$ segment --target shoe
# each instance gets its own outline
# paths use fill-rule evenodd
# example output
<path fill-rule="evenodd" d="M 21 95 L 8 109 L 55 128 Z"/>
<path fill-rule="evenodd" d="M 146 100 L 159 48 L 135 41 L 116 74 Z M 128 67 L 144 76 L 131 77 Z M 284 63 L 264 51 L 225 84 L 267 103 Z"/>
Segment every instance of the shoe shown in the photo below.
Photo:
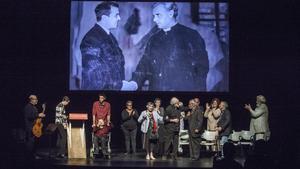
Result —
<path fill-rule="evenodd" d="M 150 156 L 148 155 L 146 155 L 146 160 L 150 160 Z"/>
<path fill-rule="evenodd" d="M 173 160 L 177 160 L 178 159 L 176 155 L 173 155 L 172 158 Z"/>
<path fill-rule="evenodd" d="M 37 155 L 34 155 L 34 159 L 42 159 L 41 156 Z"/>
<path fill-rule="evenodd" d="M 156 159 L 153 155 L 151 156 L 150 157 L 151 160 L 155 160 Z"/>
<path fill-rule="evenodd" d="M 55 157 L 60 158 L 66 158 L 66 155 L 64 154 L 59 154 Z"/>
<path fill-rule="evenodd" d="M 198 159 L 196 158 L 191 158 L 192 161 L 198 161 Z"/>

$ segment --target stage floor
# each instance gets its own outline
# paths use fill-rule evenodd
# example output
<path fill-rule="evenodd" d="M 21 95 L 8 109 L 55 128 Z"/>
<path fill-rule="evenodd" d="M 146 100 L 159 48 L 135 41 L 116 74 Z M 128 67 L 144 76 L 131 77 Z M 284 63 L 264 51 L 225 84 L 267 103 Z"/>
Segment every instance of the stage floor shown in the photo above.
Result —
<path fill-rule="evenodd" d="M 34 163 L 36 168 L 41 167 L 39 168 L 47 169 L 76 168 L 100 168 L 98 167 L 107 168 L 165 168 L 195 168 L 199 169 L 212 168 L 213 166 L 213 157 L 208 155 L 203 156 L 197 161 L 193 161 L 186 157 L 180 157 L 176 160 L 169 159 L 167 160 L 162 160 L 160 157 L 155 160 L 145 160 L 145 153 L 141 152 L 134 156 L 130 155 L 126 156 L 122 153 L 114 154 L 111 155 L 111 159 L 108 160 L 99 158 L 93 159 L 92 158 L 88 159 L 63 159 L 51 158 L 43 157 L 39 159 L 36 159 Z M 244 160 L 243 158 L 236 158 L 237 161 L 243 164 Z"/>

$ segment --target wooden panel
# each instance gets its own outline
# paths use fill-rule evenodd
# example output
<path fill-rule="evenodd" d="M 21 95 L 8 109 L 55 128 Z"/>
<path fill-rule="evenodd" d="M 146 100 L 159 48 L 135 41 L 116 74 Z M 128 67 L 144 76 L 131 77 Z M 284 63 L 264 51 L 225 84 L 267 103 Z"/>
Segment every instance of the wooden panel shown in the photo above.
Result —
<path fill-rule="evenodd" d="M 69 119 L 72 120 L 88 120 L 88 116 L 87 113 L 69 113 Z"/>
<path fill-rule="evenodd" d="M 85 158 L 87 157 L 86 152 L 86 144 L 85 133 L 84 128 L 72 128 L 71 125 L 70 126 L 68 129 L 68 158 Z"/>

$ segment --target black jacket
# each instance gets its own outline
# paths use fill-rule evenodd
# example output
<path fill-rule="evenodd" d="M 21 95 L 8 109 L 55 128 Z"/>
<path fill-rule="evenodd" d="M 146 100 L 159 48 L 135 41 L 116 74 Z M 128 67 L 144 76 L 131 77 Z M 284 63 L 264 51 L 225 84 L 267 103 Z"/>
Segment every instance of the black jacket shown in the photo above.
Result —
<path fill-rule="evenodd" d="M 146 46 L 144 54 L 139 62 L 135 71 L 132 75 L 132 80 L 137 82 L 140 90 L 146 80 L 149 80 L 149 90 L 162 91 L 206 91 L 206 79 L 209 68 L 208 57 L 204 41 L 197 31 L 177 23 L 176 25 L 172 27 L 170 31 L 166 32 L 161 30 L 154 34 L 149 40 Z"/>
<path fill-rule="evenodd" d="M 226 110 L 222 112 L 219 120 L 217 124 L 217 126 L 222 128 L 222 131 L 220 132 L 220 136 L 226 136 L 230 135 L 231 131 L 232 131 L 231 120 L 231 114 L 229 110 L 227 108 Z"/>
<path fill-rule="evenodd" d="M 132 130 L 137 128 L 137 119 L 139 118 L 139 114 L 138 114 L 137 110 L 134 109 L 133 111 L 135 111 L 134 115 L 130 115 L 130 117 L 126 109 L 124 109 L 121 114 L 122 118 L 122 127 L 123 127 L 128 130 Z"/>
<path fill-rule="evenodd" d="M 31 131 L 33 127 L 35 121 L 38 117 L 38 110 L 35 106 L 30 103 L 29 103 L 25 106 L 24 110 L 24 114 L 25 130 L 27 131 Z"/>
<path fill-rule="evenodd" d="M 110 32 L 109 36 L 97 23 L 95 25 L 84 37 L 81 43 L 80 48 L 82 55 L 82 90 L 104 90 L 102 89 L 110 90 L 120 90 L 122 86 L 122 82 L 125 78 L 124 65 L 125 64 L 124 57 L 116 39 Z"/>
<path fill-rule="evenodd" d="M 189 132 L 192 137 L 201 137 L 202 132 L 203 120 L 203 109 L 198 108 L 194 110 L 191 110 L 191 115 L 187 117 L 189 126 Z M 196 133 L 195 130 L 195 129 L 197 129 L 200 131 Z"/>
<path fill-rule="evenodd" d="M 165 129 L 169 131 L 174 131 L 179 132 L 180 128 L 180 121 L 178 123 L 170 122 L 170 119 L 176 119 L 176 118 L 180 120 L 181 117 L 181 112 L 189 110 L 188 109 L 188 108 L 183 106 L 178 108 L 172 105 L 169 105 L 166 109 L 163 117 Z"/>

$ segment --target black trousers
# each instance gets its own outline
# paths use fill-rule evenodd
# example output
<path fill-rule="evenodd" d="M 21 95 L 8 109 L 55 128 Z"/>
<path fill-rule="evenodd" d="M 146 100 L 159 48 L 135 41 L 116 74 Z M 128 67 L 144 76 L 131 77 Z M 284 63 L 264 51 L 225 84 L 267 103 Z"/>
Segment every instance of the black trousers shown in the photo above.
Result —
<path fill-rule="evenodd" d="M 165 155 L 164 154 L 165 138 L 165 132 L 166 134 L 165 130 L 164 125 L 160 125 L 162 126 L 159 126 L 158 131 L 159 138 L 158 139 L 158 148 L 157 153 L 161 156 Z"/>
<path fill-rule="evenodd" d="M 137 128 L 132 130 L 126 129 L 125 127 L 121 126 L 122 129 L 125 137 L 125 141 L 126 151 L 128 153 L 130 153 L 130 143 L 131 141 L 132 152 L 135 153 L 136 153 L 136 142 Z"/>
<path fill-rule="evenodd" d="M 35 155 L 36 151 L 36 140 L 37 140 L 33 134 L 32 132 L 32 128 L 26 128 L 25 131 L 25 144 L 27 157 L 31 157 Z"/>
<path fill-rule="evenodd" d="M 99 154 L 99 143 L 100 141 L 101 149 L 102 153 L 104 156 L 109 155 L 108 152 L 108 148 L 107 146 L 108 142 L 108 138 L 107 134 L 106 136 L 100 136 L 94 135 L 93 143 L 94 145 L 94 154 Z"/>
<path fill-rule="evenodd" d="M 67 140 L 67 133 L 66 128 L 65 130 L 62 124 L 57 124 L 57 142 L 58 152 L 56 153 L 61 154 L 66 154 Z"/>
<path fill-rule="evenodd" d="M 199 159 L 200 155 L 200 149 L 201 137 L 192 137 L 190 133 L 189 134 L 189 146 L 190 154 L 190 158 Z"/>
<path fill-rule="evenodd" d="M 168 151 L 170 148 L 172 143 L 172 156 L 177 156 L 179 140 L 179 131 L 174 131 L 167 128 L 166 127 L 165 134 L 165 140 L 164 155 L 167 156 L 169 151 Z"/>

